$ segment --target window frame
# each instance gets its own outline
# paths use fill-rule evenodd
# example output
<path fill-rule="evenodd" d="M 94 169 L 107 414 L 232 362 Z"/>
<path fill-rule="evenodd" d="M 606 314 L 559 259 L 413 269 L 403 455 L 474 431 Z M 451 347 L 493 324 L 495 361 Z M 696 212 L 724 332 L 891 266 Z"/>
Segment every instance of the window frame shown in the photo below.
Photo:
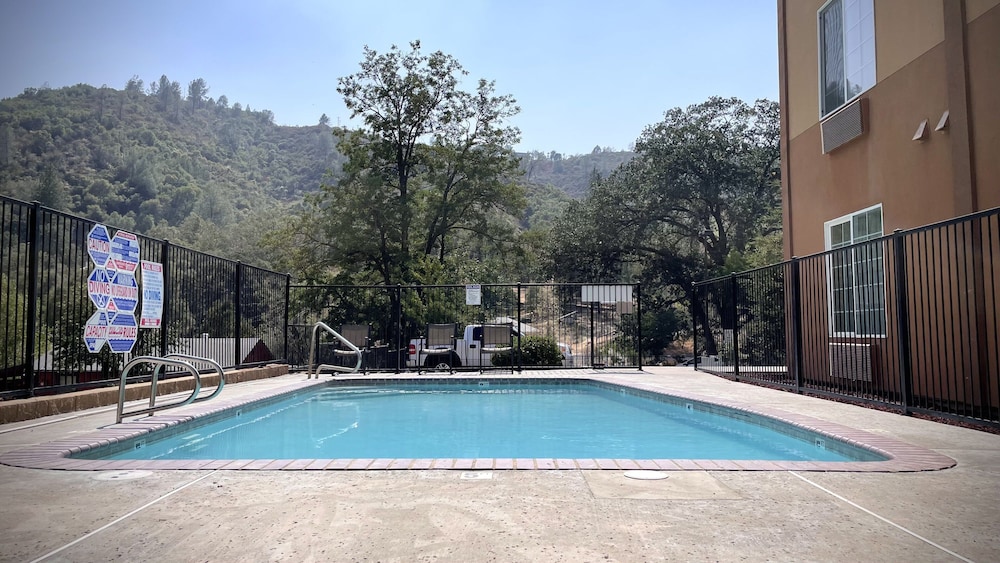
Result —
<path fill-rule="evenodd" d="M 826 253 L 828 332 L 831 337 L 858 338 L 885 338 L 888 332 L 887 299 L 887 270 L 885 264 L 884 247 L 879 247 L 881 251 L 881 296 L 881 308 L 871 311 L 881 311 L 881 332 L 863 331 L 865 323 L 859 322 L 859 314 L 863 311 L 858 304 L 863 302 L 860 295 L 863 284 L 859 282 L 856 265 L 859 261 L 855 254 L 856 250 L 850 250 L 851 279 L 849 285 L 852 302 L 850 308 L 838 312 L 835 308 L 836 298 L 834 282 L 836 270 L 833 250 L 851 247 L 858 244 L 876 240 L 885 237 L 884 213 L 882 202 L 825 222 L 824 223 L 824 244 Z M 881 234 L 875 235 L 854 236 L 854 219 L 867 214 L 878 209 L 881 222 Z M 851 241 L 847 244 L 842 244 L 834 248 L 832 242 L 833 229 L 847 223 L 851 230 Z M 853 316 L 853 331 L 837 331 L 836 317 L 837 313 L 846 313 Z"/>
<path fill-rule="evenodd" d="M 848 42 L 847 37 L 848 31 L 847 16 L 845 4 L 848 0 L 827 0 L 817 11 L 816 19 L 817 23 L 817 72 L 818 94 L 818 111 L 820 121 L 824 121 L 838 113 L 842 109 L 874 87 L 877 82 L 877 39 L 875 35 L 875 17 L 874 0 L 857 0 L 871 3 L 872 37 L 872 82 L 852 96 L 849 91 L 847 56 L 848 56 Z M 839 3 L 841 7 L 842 29 L 841 43 L 843 52 L 843 85 L 844 102 L 824 113 L 825 84 L 824 79 L 824 55 L 823 30 L 821 16 L 833 3 Z"/>

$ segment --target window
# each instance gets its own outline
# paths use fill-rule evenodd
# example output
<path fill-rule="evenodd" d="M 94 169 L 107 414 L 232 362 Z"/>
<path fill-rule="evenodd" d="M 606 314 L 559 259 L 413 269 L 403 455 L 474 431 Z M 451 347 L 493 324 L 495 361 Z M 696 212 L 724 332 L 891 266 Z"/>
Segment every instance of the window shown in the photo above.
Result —
<path fill-rule="evenodd" d="M 878 205 L 826 223 L 826 245 L 828 250 L 844 249 L 828 254 L 830 327 L 831 334 L 846 336 L 883 336 L 886 331 L 884 260 L 882 242 L 872 240 L 883 236 L 882 207 Z"/>
<path fill-rule="evenodd" d="M 875 49 L 873 0 L 831 0 L 818 11 L 821 117 L 824 117 L 843 106 L 852 99 L 875 84 Z"/>

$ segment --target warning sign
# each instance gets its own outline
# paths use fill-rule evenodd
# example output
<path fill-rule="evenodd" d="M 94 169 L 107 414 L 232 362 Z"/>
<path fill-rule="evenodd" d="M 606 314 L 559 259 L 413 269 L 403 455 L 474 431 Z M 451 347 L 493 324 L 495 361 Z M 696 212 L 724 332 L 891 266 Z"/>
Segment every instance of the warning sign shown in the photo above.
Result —
<path fill-rule="evenodd" d="M 84 332 L 84 340 L 89 352 L 94 353 L 98 353 L 104 346 L 107 341 L 108 331 L 108 325 L 107 316 L 104 311 L 96 311 L 88 320 L 85 325 Z"/>
<path fill-rule="evenodd" d="M 164 296 L 163 267 L 161 263 L 141 261 L 142 285 L 142 303 L 140 319 L 140 328 L 159 328 L 161 324 Z"/>
<path fill-rule="evenodd" d="M 110 235 L 106 227 L 101 224 L 96 224 L 88 234 L 87 243 L 87 251 L 91 258 L 98 268 L 103 268 L 107 263 L 111 250 L 110 240 Z"/>
<path fill-rule="evenodd" d="M 139 291 L 138 284 L 133 274 L 122 271 L 118 271 L 114 276 L 109 284 L 110 290 L 110 298 L 118 311 L 123 312 L 134 313 L 137 307 L 139 298 Z"/>
<path fill-rule="evenodd" d="M 131 351 L 138 337 L 138 327 L 133 313 L 129 312 L 119 312 L 114 318 L 107 328 L 107 341 L 110 348 L 113 352 L 120 353 L 126 353 Z"/>
<path fill-rule="evenodd" d="M 88 295 L 98 309 L 105 309 L 111 296 L 111 286 L 107 270 L 102 267 L 96 267 L 88 278 Z"/>
<path fill-rule="evenodd" d="M 140 260 L 140 250 L 137 237 L 134 234 L 119 230 L 110 241 L 109 266 L 121 272 L 134 273 Z"/>

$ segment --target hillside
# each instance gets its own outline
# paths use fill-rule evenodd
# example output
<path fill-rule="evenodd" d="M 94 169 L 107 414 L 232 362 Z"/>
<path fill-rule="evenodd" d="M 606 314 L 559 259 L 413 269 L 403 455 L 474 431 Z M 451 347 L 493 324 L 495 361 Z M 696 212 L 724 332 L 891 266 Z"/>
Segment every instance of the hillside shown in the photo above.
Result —
<path fill-rule="evenodd" d="M 633 157 L 633 152 L 617 151 L 607 148 L 596 147 L 590 154 L 569 156 L 564 156 L 556 152 L 544 153 L 536 151 L 521 154 L 522 164 L 525 182 L 532 184 L 554 186 L 575 199 L 587 196 L 594 179 L 606 177 L 619 166 Z"/>
<path fill-rule="evenodd" d="M 16 97 L 0 101 L 0 193 L 23 199 L 39 199 L 43 204 L 144 231 L 156 223 L 179 225 L 192 214 L 223 225 L 244 212 L 283 201 L 294 201 L 317 186 L 326 170 L 340 163 L 329 126 L 283 127 L 274 125 L 271 111 L 253 111 L 236 103 L 230 107 L 227 100 L 180 98 L 179 86 L 168 95 L 143 92 L 140 82 L 135 88 L 119 90 L 81 85 L 59 89 L 30 89 Z"/>
<path fill-rule="evenodd" d="M 29 89 L 17 97 L 0 100 L 0 194 L 30 201 L 144 233 L 177 236 L 176 228 L 194 232 L 206 224 L 218 227 L 239 223 L 261 212 L 278 213 L 300 202 L 304 195 L 316 190 L 328 171 L 336 171 L 343 162 L 331 127 L 318 115 L 315 127 L 276 126 L 271 112 L 207 96 L 208 86 L 201 78 L 190 83 L 187 96 L 182 96 L 180 84 L 164 77 L 147 88 L 135 77 L 121 90 L 82 84 L 58 89 Z M 534 152 L 520 155 L 530 204 L 521 222 L 523 229 L 543 225 L 557 217 L 569 199 L 585 197 L 596 174 L 605 177 L 632 154 L 596 148 L 591 154 L 565 157 L 556 153 Z"/>

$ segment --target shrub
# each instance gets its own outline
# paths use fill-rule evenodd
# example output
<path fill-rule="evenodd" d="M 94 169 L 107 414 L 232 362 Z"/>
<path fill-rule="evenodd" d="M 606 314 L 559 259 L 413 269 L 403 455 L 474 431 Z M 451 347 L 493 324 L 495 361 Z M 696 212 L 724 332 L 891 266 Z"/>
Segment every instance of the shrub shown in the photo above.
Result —
<path fill-rule="evenodd" d="M 521 366 L 561 366 L 563 358 L 556 341 L 550 338 L 538 336 L 525 336 L 520 339 L 521 351 Z M 512 355 L 517 353 L 516 347 L 510 352 L 503 352 L 492 355 L 491 363 L 496 366 L 510 366 L 512 362 Z"/>

